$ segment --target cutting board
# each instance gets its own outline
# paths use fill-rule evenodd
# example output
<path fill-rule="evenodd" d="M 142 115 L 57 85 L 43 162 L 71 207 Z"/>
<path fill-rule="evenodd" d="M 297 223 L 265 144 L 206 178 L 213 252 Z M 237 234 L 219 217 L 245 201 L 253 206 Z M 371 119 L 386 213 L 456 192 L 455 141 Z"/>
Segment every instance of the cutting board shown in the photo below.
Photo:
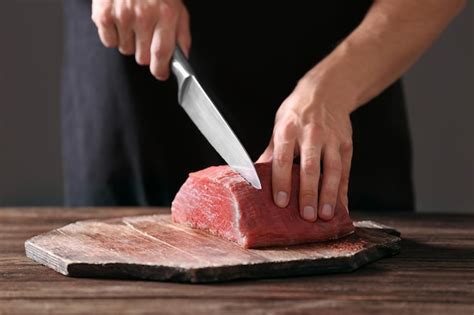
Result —
<path fill-rule="evenodd" d="M 371 221 L 356 222 L 356 232 L 338 240 L 311 244 L 285 247 L 256 249 L 244 249 L 233 243 L 199 230 L 173 224 L 169 215 L 124 217 L 115 219 L 79 221 L 26 240 L 25 249 L 28 257 L 62 274 L 75 277 L 124 278 L 197 283 L 222 281 L 243 278 L 260 278 L 298 276 L 352 271 L 372 261 L 399 253 L 400 247 L 400 235 L 398 231 Z"/>

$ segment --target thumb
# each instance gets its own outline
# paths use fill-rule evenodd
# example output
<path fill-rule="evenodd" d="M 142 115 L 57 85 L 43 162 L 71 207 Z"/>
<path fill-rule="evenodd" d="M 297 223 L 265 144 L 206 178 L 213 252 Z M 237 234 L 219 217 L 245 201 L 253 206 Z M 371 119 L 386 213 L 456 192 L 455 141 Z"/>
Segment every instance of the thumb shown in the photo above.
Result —
<path fill-rule="evenodd" d="M 260 157 L 258 159 L 256 162 L 257 163 L 263 163 L 272 161 L 273 153 L 273 140 L 272 140 Z"/>

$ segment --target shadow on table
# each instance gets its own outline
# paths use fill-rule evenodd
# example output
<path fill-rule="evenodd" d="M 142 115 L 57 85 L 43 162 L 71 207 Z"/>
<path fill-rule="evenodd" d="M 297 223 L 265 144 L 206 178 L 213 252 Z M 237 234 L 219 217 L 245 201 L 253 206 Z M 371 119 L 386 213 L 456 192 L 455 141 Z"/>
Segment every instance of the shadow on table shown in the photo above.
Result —
<path fill-rule="evenodd" d="M 429 261 L 438 262 L 441 260 L 468 260 L 472 261 L 474 258 L 474 251 L 472 247 L 467 246 L 463 247 L 458 244 L 428 244 L 412 239 L 402 239 L 400 257 L 414 259 L 423 259 L 423 261 Z"/>

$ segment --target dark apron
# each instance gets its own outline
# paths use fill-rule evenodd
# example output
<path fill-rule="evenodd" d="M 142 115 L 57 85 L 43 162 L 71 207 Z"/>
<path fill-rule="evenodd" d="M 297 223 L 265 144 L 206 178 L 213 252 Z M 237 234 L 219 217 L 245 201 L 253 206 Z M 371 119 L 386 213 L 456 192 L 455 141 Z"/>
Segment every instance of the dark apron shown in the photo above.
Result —
<path fill-rule="evenodd" d="M 96 29 L 90 18 L 91 13 L 90 0 L 65 1 L 65 38 L 63 92 L 63 149 L 66 204 L 71 206 L 156 205 L 169 205 L 188 173 L 211 165 L 222 164 L 222 160 L 199 132 L 177 103 L 177 92 L 174 78 L 162 83 L 152 77 L 147 67 L 137 65 L 133 57 L 124 57 L 114 49 L 103 48 L 99 40 Z M 237 2 L 190 0 L 187 5 L 190 11 L 193 43 L 190 60 L 199 78 L 207 89 L 253 159 L 257 159 L 268 144 L 272 131 L 275 112 L 284 99 L 290 94 L 299 78 L 326 55 L 360 23 L 372 1 L 241 1 Z M 351 209 L 382 210 L 414 210 L 414 204 L 411 173 L 411 148 L 401 82 L 397 81 L 376 98 L 353 114 L 354 151 L 349 194 Z"/>

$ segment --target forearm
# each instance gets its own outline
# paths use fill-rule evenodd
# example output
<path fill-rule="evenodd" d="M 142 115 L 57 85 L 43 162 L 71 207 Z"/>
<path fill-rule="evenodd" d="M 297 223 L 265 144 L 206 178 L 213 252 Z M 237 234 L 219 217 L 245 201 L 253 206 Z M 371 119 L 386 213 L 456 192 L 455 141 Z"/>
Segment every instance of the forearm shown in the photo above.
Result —
<path fill-rule="evenodd" d="M 338 78 L 327 84 L 332 84 L 336 81 L 344 96 L 339 100 L 330 100 L 331 103 L 345 103 L 349 110 L 353 111 L 377 95 L 402 75 L 432 43 L 464 5 L 465 0 L 376 0 L 361 23 L 335 50 L 316 66 L 308 72 L 309 81 L 321 86 L 316 89 L 319 99 L 325 100 L 325 89 L 324 77 Z"/>

